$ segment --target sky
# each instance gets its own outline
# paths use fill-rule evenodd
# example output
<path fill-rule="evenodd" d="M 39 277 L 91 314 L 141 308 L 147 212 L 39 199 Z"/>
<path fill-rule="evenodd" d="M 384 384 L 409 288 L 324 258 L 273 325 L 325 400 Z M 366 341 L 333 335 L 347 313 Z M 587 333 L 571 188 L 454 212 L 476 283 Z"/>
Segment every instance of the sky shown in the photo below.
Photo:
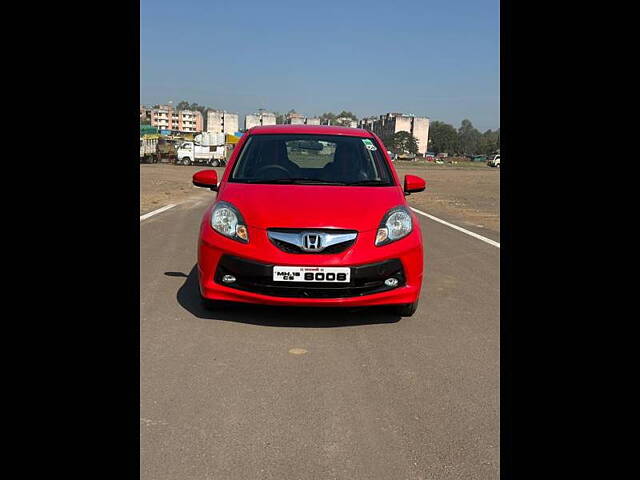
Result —
<path fill-rule="evenodd" d="M 458 127 L 463 119 L 468 118 L 478 130 L 497 129 L 500 125 L 499 0 L 389 0 L 385 1 L 331 0 L 235 0 L 141 0 L 140 102 L 146 105 L 184 100 L 240 114 L 239 125 L 244 128 L 244 115 L 262 109 L 286 113 L 290 108 L 308 116 L 316 116 L 326 112 L 352 111 L 359 118 L 393 112 L 412 114 L 446 122 Z"/>

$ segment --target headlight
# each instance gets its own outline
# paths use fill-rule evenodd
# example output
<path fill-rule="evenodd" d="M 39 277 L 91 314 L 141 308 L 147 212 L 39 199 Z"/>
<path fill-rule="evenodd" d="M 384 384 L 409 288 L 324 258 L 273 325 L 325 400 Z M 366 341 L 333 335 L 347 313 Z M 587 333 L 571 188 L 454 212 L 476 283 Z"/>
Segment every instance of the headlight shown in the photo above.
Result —
<path fill-rule="evenodd" d="M 412 230 L 412 217 L 409 211 L 403 206 L 399 206 L 388 211 L 383 218 L 378 229 L 375 242 L 375 246 L 382 246 L 407 236 Z"/>
<path fill-rule="evenodd" d="M 230 238 L 244 243 L 248 243 L 248 232 L 246 224 L 241 214 L 234 206 L 227 202 L 221 201 L 216 204 L 213 210 L 211 218 L 211 224 L 212 228 L 221 234 Z"/>

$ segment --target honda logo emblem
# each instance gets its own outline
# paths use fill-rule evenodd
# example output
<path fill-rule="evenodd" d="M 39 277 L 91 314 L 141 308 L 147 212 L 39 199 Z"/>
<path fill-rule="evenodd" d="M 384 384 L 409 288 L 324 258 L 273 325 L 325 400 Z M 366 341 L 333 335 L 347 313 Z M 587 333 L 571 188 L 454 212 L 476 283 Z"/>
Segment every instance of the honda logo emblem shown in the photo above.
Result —
<path fill-rule="evenodd" d="M 302 233 L 302 243 L 301 248 L 306 251 L 319 251 L 323 249 L 321 237 L 321 234 L 315 233 Z"/>

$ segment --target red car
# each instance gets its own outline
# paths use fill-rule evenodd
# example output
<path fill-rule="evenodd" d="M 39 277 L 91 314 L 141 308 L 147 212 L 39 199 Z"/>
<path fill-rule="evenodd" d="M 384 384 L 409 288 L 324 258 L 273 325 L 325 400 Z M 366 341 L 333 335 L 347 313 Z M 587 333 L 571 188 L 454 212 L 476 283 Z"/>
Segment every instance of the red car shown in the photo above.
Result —
<path fill-rule="evenodd" d="M 201 221 L 198 249 L 198 269 L 200 293 L 206 306 L 214 308 L 217 300 L 271 305 L 328 307 L 391 306 L 400 316 L 411 316 L 417 309 L 423 276 L 423 250 L 421 232 L 416 215 L 408 207 L 404 195 L 425 190 L 424 179 L 407 174 L 402 185 L 380 138 L 363 129 L 327 126 L 278 125 L 255 127 L 244 134 L 235 149 L 219 184 L 215 170 L 198 171 L 193 177 L 194 185 L 217 191 L 217 198 L 206 211 Z"/>

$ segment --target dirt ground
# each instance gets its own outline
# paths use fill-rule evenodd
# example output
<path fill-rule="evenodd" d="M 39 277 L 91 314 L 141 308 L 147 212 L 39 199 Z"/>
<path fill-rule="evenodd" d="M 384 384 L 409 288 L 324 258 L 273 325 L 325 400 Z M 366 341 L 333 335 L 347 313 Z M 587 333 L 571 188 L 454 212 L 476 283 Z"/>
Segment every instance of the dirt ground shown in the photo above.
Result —
<path fill-rule="evenodd" d="M 500 169 L 492 168 L 482 164 L 459 166 L 424 164 L 412 165 L 395 162 L 396 170 L 401 178 L 408 174 L 418 175 L 427 181 L 427 189 L 423 192 L 408 196 L 408 201 L 411 206 L 478 233 L 483 234 L 482 229 L 500 234 Z"/>
<path fill-rule="evenodd" d="M 411 206 L 483 235 L 483 230 L 500 235 L 500 212 L 499 208 L 500 190 L 500 170 L 482 164 L 459 166 L 442 165 L 408 162 L 395 162 L 396 169 L 401 179 L 407 174 L 419 175 L 427 181 L 427 188 L 424 192 L 413 194 L 407 197 Z M 140 164 L 140 215 L 144 214 L 170 203 L 178 203 L 198 194 L 198 189 L 191 184 L 192 173 L 207 167 L 199 166 L 180 166 L 168 164 Z M 216 168 L 220 177 L 225 168 Z"/>
<path fill-rule="evenodd" d="M 183 166 L 159 163 L 161 164 L 140 164 L 140 216 L 170 203 L 178 203 L 198 194 L 199 189 L 191 184 L 191 180 L 194 173 L 200 170 L 208 168 L 204 166 Z M 225 168 L 216 168 L 220 177 Z"/>

